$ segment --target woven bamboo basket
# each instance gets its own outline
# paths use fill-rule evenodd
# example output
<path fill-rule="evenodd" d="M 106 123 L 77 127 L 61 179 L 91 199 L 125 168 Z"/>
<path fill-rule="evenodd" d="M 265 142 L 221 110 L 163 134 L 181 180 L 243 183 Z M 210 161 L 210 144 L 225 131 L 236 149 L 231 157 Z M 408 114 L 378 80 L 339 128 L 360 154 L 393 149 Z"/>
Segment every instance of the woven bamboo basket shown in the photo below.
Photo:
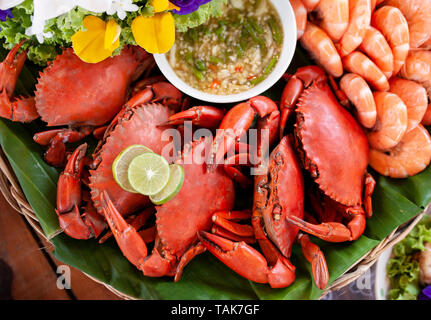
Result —
<path fill-rule="evenodd" d="M 337 290 L 342 288 L 359 278 L 363 274 L 377 261 L 381 253 L 405 238 L 408 234 L 421 219 L 427 211 L 431 211 L 431 203 L 423 212 L 395 230 L 375 247 L 360 259 L 343 274 L 334 281 L 323 293 L 320 298 L 322 298 L 332 290 Z M 4 153 L 0 149 L 0 191 L 8 202 L 16 211 L 24 216 L 28 222 L 40 236 L 50 243 L 49 239 L 45 235 L 31 207 L 22 191 L 18 181 Z M 88 277 L 97 282 L 102 284 L 108 289 L 122 299 L 135 299 L 135 298 L 124 294 L 112 287 L 84 273 Z"/>

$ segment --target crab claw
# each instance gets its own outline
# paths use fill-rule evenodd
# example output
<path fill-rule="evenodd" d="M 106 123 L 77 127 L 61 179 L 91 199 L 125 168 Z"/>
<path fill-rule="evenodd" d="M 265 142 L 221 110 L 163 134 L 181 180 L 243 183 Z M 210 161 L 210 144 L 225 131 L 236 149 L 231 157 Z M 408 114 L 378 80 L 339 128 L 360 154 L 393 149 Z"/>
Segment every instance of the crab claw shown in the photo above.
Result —
<path fill-rule="evenodd" d="M 140 236 L 136 229 L 129 225 L 118 211 L 111 200 L 107 192 L 103 191 L 101 195 L 101 202 L 104 215 L 120 249 L 125 257 L 141 271 L 145 259 L 147 256 L 147 247 L 144 241 Z"/>
<path fill-rule="evenodd" d="M 263 96 L 258 96 L 251 99 L 247 102 L 241 103 L 237 105 L 228 111 L 222 121 L 215 137 L 208 162 L 211 166 L 223 163 L 223 160 L 226 153 L 233 148 L 238 138 L 242 137 L 250 127 L 256 115 L 263 121 L 268 116 L 275 114 L 275 118 L 278 120 L 279 111 L 275 102 L 268 98 Z M 269 137 L 275 136 L 270 132 Z M 278 130 L 278 121 L 276 127 Z"/>
<path fill-rule="evenodd" d="M 207 128 L 217 128 L 223 118 L 224 114 L 224 110 L 215 107 L 207 106 L 196 106 L 191 108 L 173 115 L 170 117 L 168 121 L 161 125 L 178 125 L 188 120 L 192 121 L 195 125 Z"/>
<path fill-rule="evenodd" d="M 227 266 L 242 276 L 252 281 L 259 283 L 269 283 L 272 288 L 281 288 L 289 286 L 294 280 L 295 276 L 292 277 L 292 271 L 279 259 L 272 268 L 269 268 L 266 260 L 264 256 L 244 242 L 233 242 L 210 233 L 201 231 L 198 236 L 202 244 L 215 256 Z"/>
<path fill-rule="evenodd" d="M 13 94 L 15 89 L 17 80 L 27 57 L 26 51 L 24 51 L 18 54 L 18 52 L 24 42 L 22 41 L 14 47 L 8 54 L 5 60 L 0 65 L 0 116 L 14 121 L 29 122 L 38 118 L 39 116 L 35 107 L 35 101 L 33 97 L 22 98 L 13 98 Z"/>
<path fill-rule="evenodd" d="M 45 158 L 46 162 L 52 166 L 61 166 L 64 162 L 65 157 L 66 153 L 66 143 L 73 143 L 78 141 L 82 139 L 89 134 L 92 130 L 86 130 L 86 127 L 82 127 L 79 131 L 72 129 L 55 129 L 43 132 L 37 133 L 33 136 L 33 140 L 37 143 L 41 145 L 49 145 L 49 147 L 45 153 Z"/>
<path fill-rule="evenodd" d="M 300 233 L 298 235 L 298 240 L 301 246 L 303 254 L 307 261 L 311 264 L 313 277 L 317 287 L 322 290 L 326 287 L 329 280 L 329 275 L 325 257 L 323 253 L 317 245 L 313 244 L 307 235 Z"/>
<path fill-rule="evenodd" d="M 152 102 L 161 102 L 165 105 L 169 106 L 173 109 L 179 108 L 182 103 L 182 93 L 176 87 L 171 84 L 167 82 L 159 82 L 151 85 L 154 95 Z"/>
<path fill-rule="evenodd" d="M 10 51 L 4 61 L 0 65 L 0 88 L 3 92 L 4 88 L 9 96 L 12 96 L 15 89 L 16 83 L 23 66 L 26 60 L 27 56 L 26 50 L 18 54 L 19 50 L 25 41 L 21 41 Z"/>
<path fill-rule="evenodd" d="M 75 239 L 86 239 L 90 238 L 92 234 L 90 229 L 84 222 L 82 218 L 78 207 L 81 203 L 81 177 L 83 170 L 84 161 L 87 145 L 83 144 L 76 149 L 69 159 L 64 171 L 61 174 L 59 178 L 57 192 L 57 207 L 56 212 L 59 218 L 60 225 L 66 234 Z"/>
<path fill-rule="evenodd" d="M 341 242 L 357 240 L 362 234 L 366 225 L 366 220 L 362 208 L 352 207 L 354 208 L 347 208 L 346 213 L 352 217 L 347 226 L 346 226 L 341 223 L 335 222 L 326 222 L 319 224 L 313 224 L 305 221 L 295 216 L 286 217 L 287 221 L 305 232 L 313 235 L 323 240 L 330 242 Z"/>
<path fill-rule="evenodd" d="M 288 80 L 281 97 L 280 106 L 281 113 L 280 130 L 280 138 L 283 137 L 285 128 L 287 121 L 294 110 L 297 102 L 304 89 L 310 85 L 314 80 L 320 77 L 326 78 L 326 74 L 324 70 L 317 66 L 306 66 L 308 67 L 299 68 L 293 77 L 289 75 L 285 76 Z"/>

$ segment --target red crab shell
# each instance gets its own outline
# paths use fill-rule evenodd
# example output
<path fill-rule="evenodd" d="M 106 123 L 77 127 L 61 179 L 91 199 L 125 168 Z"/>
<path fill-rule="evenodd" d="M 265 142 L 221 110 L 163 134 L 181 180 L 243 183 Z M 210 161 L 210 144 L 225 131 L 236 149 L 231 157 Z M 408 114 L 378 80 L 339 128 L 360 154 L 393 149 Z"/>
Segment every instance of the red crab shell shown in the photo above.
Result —
<path fill-rule="evenodd" d="M 128 192 L 119 187 L 113 178 L 112 169 L 113 162 L 119 153 L 130 145 L 137 144 L 145 145 L 157 154 L 161 154 L 163 148 L 169 143 L 166 141 L 162 141 L 162 134 L 166 127 L 156 127 L 161 123 L 167 122 L 169 117 L 172 113 L 172 110 L 160 104 L 145 104 L 126 111 L 118 120 L 118 124 L 115 125 L 100 150 L 96 155 L 101 161 L 95 170 L 91 170 L 90 183 L 91 194 L 94 206 L 101 215 L 100 193 L 105 190 L 111 195 L 113 203 L 121 214 L 126 215 L 150 204 L 149 198 L 142 195 Z"/>
<path fill-rule="evenodd" d="M 208 153 L 211 147 L 212 140 L 207 138 L 193 143 L 191 147 L 185 148 L 182 158 L 176 162 L 182 165 L 185 172 L 184 181 L 183 185 L 180 191 L 174 198 L 162 205 L 157 207 L 156 220 L 158 235 L 160 239 L 164 250 L 179 258 L 191 245 L 197 241 L 197 231 L 209 230 L 212 224 L 211 216 L 218 211 L 225 210 L 230 210 L 234 207 L 235 196 L 234 183 L 225 173 L 222 167 L 207 171 L 205 161 L 206 157 L 205 152 L 205 147 Z"/>
<path fill-rule="evenodd" d="M 75 55 L 72 48 L 68 48 L 52 62 L 48 66 L 41 74 L 36 87 L 35 98 L 37 111 L 48 126 L 65 125 L 87 125 L 98 126 L 106 123 L 116 115 L 124 104 L 127 98 L 129 85 L 140 70 L 139 66 L 149 56 L 138 47 L 126 47 L 119 55 L 95 64 L 85 63 Z"/>
<path fill-rule="evenodd" d="M 369 149 L 367 139 L 363 131 L 351 114 L 344 109 L 339 103 L 325 79 L 316 81 L 302 93 L 296 110 L 298 117 L 296 128 L 297 135 L 301 141 L 302 147 L 305 153 L 305 166 L 311 171 L 318 170 L 313 174 L 317 174 L 316 182 L 324 193 L 333 199 L 347 206 L 362 205 L 362 200 L 364 176 L 368 163 Z"/>

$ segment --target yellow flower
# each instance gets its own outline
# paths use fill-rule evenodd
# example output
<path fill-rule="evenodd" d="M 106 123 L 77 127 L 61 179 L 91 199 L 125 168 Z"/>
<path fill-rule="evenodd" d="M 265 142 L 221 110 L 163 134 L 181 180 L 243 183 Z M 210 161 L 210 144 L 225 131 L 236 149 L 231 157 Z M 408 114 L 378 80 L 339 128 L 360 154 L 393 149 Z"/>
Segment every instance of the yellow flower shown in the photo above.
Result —
<path fill-rule="evenodd" d="M 151 6 L 152 5 L 154 9 L 154 12 L 158 13 L 166 10 L 174 10 L 172 9 L 180 10 L 180 8 L 174 5 L 170 2 L 167 0 L 152 0 Z"/>
<path fill-rule="evenodd" d="M 175 41 L 175 25 L 173 15 L 167 10 L 180 9 L 172 4 L 167 0 L 152 0 L 152 4 L 155 14 L 151 17 L 146 17 L 140 16 L 134 19 L 131 26 L 133 35 L 136 43 L 150 53 L 156 54 L 165 53 L 172 47 Z"/>
<path fill-rule="evenodd" d="M 166 53 L 173 45 L 175 41 L 175 31 L 174 18 L 170 12 L 161 12 L 163 13 L 158 13 L 151 17 L 146 17 L 140 16 L 134 19 L 132 23 L 132 31 L 134 38 L 138 45 L 145 49 L 147 52 L 155 54 Z"/>
<path fill-rule="evenodd" d="M 77 32 L 71 37 L 72 45 L 77 56 L 78 56 L 84 61 L 90 63 L 96 63 L 102 61 L 111 56 L 114 50 L 118 48 L 120 43 L 119 39 L 121 31 L 121 27 L 112 19 L 107 22 L 105 22 L 99 18 L 94 16 L 86 16 L 83 21 L 83 25 L 86 30 Z"/>

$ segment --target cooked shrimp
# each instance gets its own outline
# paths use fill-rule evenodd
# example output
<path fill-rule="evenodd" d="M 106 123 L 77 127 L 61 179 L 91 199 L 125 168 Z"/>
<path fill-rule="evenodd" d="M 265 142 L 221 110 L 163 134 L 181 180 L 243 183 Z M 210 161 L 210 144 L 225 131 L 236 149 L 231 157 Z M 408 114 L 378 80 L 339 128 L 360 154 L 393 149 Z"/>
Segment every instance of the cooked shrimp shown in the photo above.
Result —
<path fill-rule="evenodd" d="M 386 77 L 376 64 L 361 52 L 355 51 L 354 52 L 343 58 L 342 61 L 345 69 L 350 72 L 355 73 L 361 76 L 374 88 L 379 91 L 388 91 L 389 87 L 388 79 Z"/>
<path fill-rule="evenodd" d="M 425 126 L 430 126 L 431 124 L 431 105 L 428 105 L 428 107 L 422 120 L 421 124 Z"/>
<path fill-rule="evenodd" d="M 385 0 L 371 0 L 371 11 L 373 12 L 376 7 Z"/>
<path fill-rule="evenodd" d="M 429 164 L 431 160 L 431 138 L 427 130 L 422 125 L 418 125 L 417 127 L 405 134 L 405 135 L 398 145 L 387 153 L 371 149 L 370 152 L 370 166 L 380 174 L 394 178 L 405 178 L 417 174 L 425 169 Z"/>
<path fill-rule="evenodd" d="M 367 28 L 367 30 L 364 38 L 359 48 L 363 52 L 376 64 L 385 75 L 389 79 L 392 75 L 394 64 L 394 60 L 392 51 L 390 47 L 382 33 L 378 30 L 371 26 Z"/>
<path fill-rule="evenodd" d="M 384 151 L 389 150 L 397 145 L 401 140 L 406 132 L 408 116 L 407 115 L 407 108 L 403 101 L 395 94 L 388 92 L 373 92 L 377 113 L 377 120 L 373 129 L 367 135 L 371 148 Z"/>
<path fill-rule="evenodd" d="M 395 77 L 390 80 L 390 92 L 394 93 L 399 96 L 406 106 L 407 108 L 408 119 L 407 132 L 411 130 L 419 124 L 420 124 L 424 116 L 428 106 L 428 100 L 427 93 L 424 87 L 417 83 L 413 81 L 403 79 Z"/>
<path fill-rule="evenodd" d="M 385 5 L 396 7 L 402 12 L 407 21 L 409 27 L 410 43 L 411 48 L 418 48 L 420 47 L 431 38 L 431 0 L 386 0 Z"/>
<path fill-rule="evenodd" d="M 341 57 L 345 56 L 349 54 L 357 48 L 362 42 L 366 33 L 368 27 L 369 27 L 371 19 L 371 7 L 370 0 L 349 0 L 349 10 L 350 20 L 347 29 L 337 46 Z"/>
<path fill-rule="evenodd" d="M 394 69 L 393 74 L 396 75 L 404 64 L 409 51 L 409 30 L 407 22 L 401 11 L 398 8 L 389 6 L 384 6 L 374 12 L 372 16 L 371 25 L 383 33 L 392 50 L 394 58 Z"/>
<path fill-rule="evenodd" d="M 315 10 L 318 14 L 318 18 L 320 21 L 320 26 L 325 30 L 332 40 L 336 41 L 340 40 L 343 35 L 346 31 L 349 23 L 349 0 L 320 0 L 320 1 Z"/>
<path fill-rule="evenodd" d="M 421 49 L 426 50 L 430 50 L 431 48 L 431 36 L 430 39 L 425 42 L 420 48 Z"/>
<path fill-rule="evenodd" d="M 307 21 L 307 10 L 302 1 L 303 0 L 290 0 L 290 3 L 293 9 L 295 15 L 297 28 L 297 39 L 300 39 L 304 33 L 306 27 Z"/>
<path fill-rule="evenodd" d="M 343 66 L 339 55 L 332 41 L 326 33 L 319 27 L 309 22 L 308 21 L 305 31 L 304 35 L 300 39 L 302 45 L 321 66 L 330 74 L 335 77 L 340 77 L 343 73 Z"/>
<path fill-rule="evenodd" d="M 422 50 L 418 51 L 411 50 L 409 53 L 404 65 L 401 71 L 401 76 L 406 79 L 416 81 L 424 86 L 426 90 L 430 93 L 431 91 L 431 51 L 426 51 Z"/>
<path fill-rule="evenodd" d="M 303 0 L 303 2 L 305 6 L 309 12 L 314 10 L 319 3 L 320 0 Z"/>
<path fill-rule="evenodd" d="M 428 97 L 431 97 L 431 51 L 421 50 L 411 50 L 402 69 L 400 73 L 403 78 L 410 80 L 415 81 L 422 85 L 426 90 L 428 94 Z M 431 105 L 429 105 L 425 114 L 422 120 L 422 125 L 431 125 Z"/>
<path fill-rule="evenodd" d="M 364 79 L 358 75 L 350 73 L 343 75 L 340 81 L 340 89 L 345 93 L 347 97 L 352 103 L 355 107 L 357 112 L 357 117 L 360 123 L 366 128 L 372 128 L 376 122 L 377 114 L 376 107 L 372 91 Z"/>

